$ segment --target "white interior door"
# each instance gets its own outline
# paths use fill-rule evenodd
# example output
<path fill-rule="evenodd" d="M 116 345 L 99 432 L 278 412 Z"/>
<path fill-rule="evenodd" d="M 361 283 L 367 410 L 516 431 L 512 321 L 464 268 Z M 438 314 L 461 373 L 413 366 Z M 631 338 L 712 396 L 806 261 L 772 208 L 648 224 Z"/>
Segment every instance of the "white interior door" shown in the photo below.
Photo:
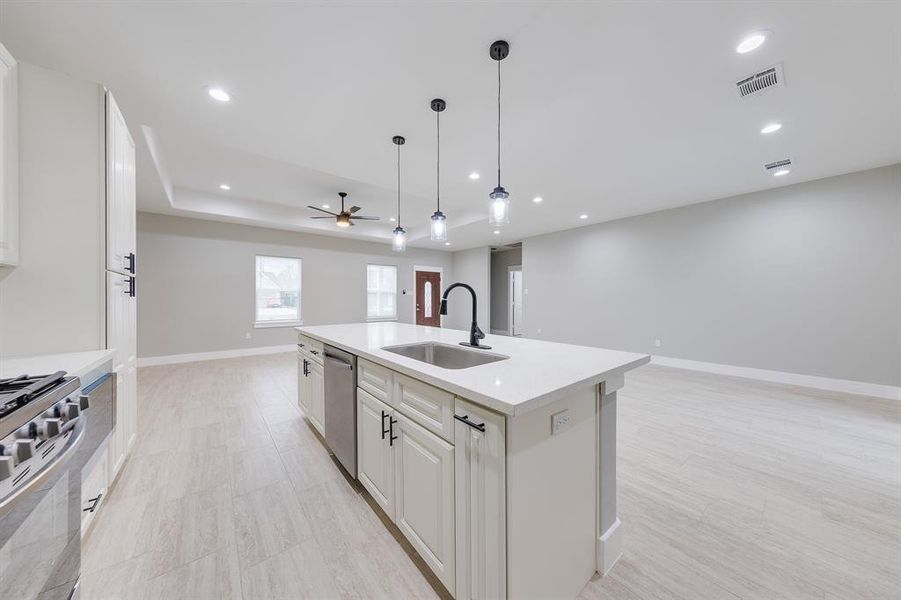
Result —
<path fill-rule="evenodd" d="M 509 320 L 508 329 L 511 336 L 522 335 L 523 331 L 522 324 L 522 307 L 523 303 L 522 292 L 522 272 L 521 267 L 511 267 L 508 273 L 509 280 L 508 283 L 509 306 L 508 310 Z"/>

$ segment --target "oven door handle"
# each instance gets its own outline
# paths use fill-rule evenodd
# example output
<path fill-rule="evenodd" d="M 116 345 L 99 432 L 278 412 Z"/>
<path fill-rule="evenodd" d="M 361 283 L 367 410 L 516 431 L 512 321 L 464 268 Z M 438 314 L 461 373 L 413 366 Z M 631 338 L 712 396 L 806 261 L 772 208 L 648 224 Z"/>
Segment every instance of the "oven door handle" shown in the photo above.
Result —
<path fill-rule="evenodd" d="M 73 431 L 63 450 L 48 464 L 22 486 L 4 499 L 0 500 L 0 519 L 11 511 L 22 498 L 32 491 L 39 488 L 47 479 L 58 471 L 73 456 L 83 440 L 85 428 L 85 420 L 78 416 L 71 427 Z"/>

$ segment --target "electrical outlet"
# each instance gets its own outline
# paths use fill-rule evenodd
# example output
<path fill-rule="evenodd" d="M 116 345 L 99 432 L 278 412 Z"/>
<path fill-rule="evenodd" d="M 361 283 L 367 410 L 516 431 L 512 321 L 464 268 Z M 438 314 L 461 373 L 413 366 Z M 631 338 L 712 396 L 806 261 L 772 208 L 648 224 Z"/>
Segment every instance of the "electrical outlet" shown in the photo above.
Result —
<path fill-rule="evenodd" d="M 569 424 L 569 417 L 568 410 L 564 410 L 551 415 L 552 422 L 551 435 L 554 435 L 567 428 Z"/>
<path fill-rule="evenodd" d="M 540 334 L 542 333 L 542 328 L 537 328 L 537 333 Z"/>
<path fill-rule="evenodd" d="M 654 346 L 659 348 L 660 346 L 661 348 L 661 340 L 657 339 L 654 342 Z"/>
<path fill-rule="evenodd" d="M 252 334 L 250 332 L 246 332 L 245 335 L 245 339 L 249 340 L 252 338 Z"/>

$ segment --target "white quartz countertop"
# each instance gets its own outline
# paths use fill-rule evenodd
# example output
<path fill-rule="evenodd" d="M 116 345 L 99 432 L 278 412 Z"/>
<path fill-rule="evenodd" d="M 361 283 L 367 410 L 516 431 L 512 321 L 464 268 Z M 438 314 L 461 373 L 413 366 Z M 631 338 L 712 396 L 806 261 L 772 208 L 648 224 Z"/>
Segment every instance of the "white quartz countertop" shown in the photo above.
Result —
<path fill-rule="evenodd" d="M 105 362 L 111 360 L 115 352 L 111 349 L 19 357 L 8 357 L 0 358 L 0 378 L 14 377 L 25 374 L 30 375 L 43 375 L 63 370 L 71 375 L 80 377 L 99 367 Z"/>
<path fill-rule="evenodd" d="M 298 327 L 298 331 L 305 335 L 433 385 L 507 415 L 517 415 L 550 403 L 576 388 L 599 383 L 649 362 L 649 355 L 498 335 L 487 335 L 481 343 L 492 347 L 489 352 L 510 357 L 509 359 L 463 369 L 446 369 L 386 351 L 382 347 L 421 342 L 436 342 L 454 345 L 469 338 L 467 331 L 428 327 L 394 322 L 380 322 Z"/>

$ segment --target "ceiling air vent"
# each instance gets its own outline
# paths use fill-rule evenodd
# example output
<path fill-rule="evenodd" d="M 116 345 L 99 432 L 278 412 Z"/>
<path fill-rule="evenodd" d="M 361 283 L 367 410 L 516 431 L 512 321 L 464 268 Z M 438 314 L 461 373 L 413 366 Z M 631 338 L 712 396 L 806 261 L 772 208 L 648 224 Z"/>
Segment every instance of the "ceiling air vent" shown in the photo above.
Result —
<path fill-rule="evenodd" d="M 770 88 L 785 86 L 782 63 L 776 64 L 742 79 L 735 84 L 741 98 L 759 94 Z"/>
<path fill-rule="evenodd" d="M 764 165 L 766 172 L 773 172 L 782 169 L 791 167 L 792 163 L 791 159 L 785 159 L 773 162 Z"/>

